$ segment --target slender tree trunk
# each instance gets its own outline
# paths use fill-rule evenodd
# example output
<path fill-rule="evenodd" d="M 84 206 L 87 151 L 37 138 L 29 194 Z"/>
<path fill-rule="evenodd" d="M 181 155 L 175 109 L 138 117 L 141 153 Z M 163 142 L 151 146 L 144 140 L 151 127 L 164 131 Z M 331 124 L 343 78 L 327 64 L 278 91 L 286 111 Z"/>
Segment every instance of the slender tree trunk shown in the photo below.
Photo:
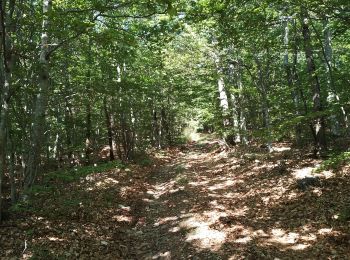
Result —
<path fill-rule="evenodd" d="M 69 81 L 67 78 L 67 81 L 65 85 L 65 103 L 64 120 L 64 124 L 66 140 L 66 144 L 67 154 L 69 165 L 72 165 L 73 161 L 72 141 L 71 134 L 71 129 L 73 125 L 72 118 L 73 115 L 69 98 Z"/>
<path fill-rule="evenodd" d="M 112 162 L 115 159 L 113 145 L 113 128 L 111 120 L 111 117 L 108 110 L 107 102 L 107 98 L 105 96 L 103 101 L 105 116 L 106 120 L 106 124 L 108 137 L 108 141 L 110 149 L 109 157 Z"/>
<path fill-rule="evenodd" d="M 260 91 L 262 99 L 262 110 L 263 124 L 266 131 L 266 136 L 267 134 L 266 141 L 266 145 L 269 152 L 272 152 L 272 137 L 271 133 L 270 116 L 268 100 L 267 88 L 264 77 L 264 69 L 261 63 L 257 58 L 256 61 L 258 67 L 259 81 L 258 79 Z M 268 70 L 268 69 L 269 68 L 265 69 Z M 269 72 L 265 73 L 268 74 L 268 73 Z"/>
<path fill-rule="evenodd" d="M 307 12 L 303 7 L 301 10 L 302 18 L 301 16 L 302 24 L 302 30 L 304 42 L 304 47 L 305 55 L 307 63 L 307 67 L 310 77 L 310 83 L 312 88 L 313 102 L 313 112 L 315 113 L 313 121 L 313 125 L 315 141 L 315 148 L 314 153 L 318 154 L 327 148 L 326 143 L 325 126 L 325 122 L 324 115 L 322 115 L 323 109 L 321 95 L 321 88 L 318 76 L 316 71 L 316 67 L 313 54 L 310 31 L 307 18 L 308 17 Z"/>
<path fill-rule="evenodd" d="M 247 135 L 246 120 L 244 104 L 243 103 L 244 99 L 243 90 L 242 77 L 242 73 L 241 62 L 239 61 L 237 65 L 237 81 L 238 91 L 239 89 L 237 108 L 239 133 L 240 141 L 243 145 L 247 145 Z"/>
<path fill-rule="evenodd" d="M 289 21 L 287 17 L 284 23 L 284 30 L 285 28 L 284 37 L 285 52 L 284 57 L 284 66 L 285 68 L 288 85 L 292 92 L 292 99 L 294 104 L 295 110 L 295 116 L 299 116 L 300 115 L 299 108 L 299 100 L 298 91 L 296 91 L 295 87 L 293 87 L 295 84 L 295 77 L 294 79 L 295 74 L 293 72 L 291 68 L 291 65 L 289 61 L 289 28 L 288 21 Z M 301 127 L 300 123 L 297 123 L 295 127 L 295 137 L 296 143 L 299 147 L 301 144 Z M 296 53 L 295 51 L 293 54 L 293 68 L 296 68 L 297 60 L 297 49 L 295 48 Z"/>
<path fill-rule="evenodd" d="M 10 159 L 9 168 L 10 186 L 11 190 L 11 203 L 13 206 L 16 202 L 17 198 L 17 192 L 15 180 L 15 155 L 14 151 L 13 142 L 11 136 L 9 136 L 8 139 L 9 155 Z"/>
<path fill-rule="evenodd" d="M 158 122 L 157 111 L 155 107 L 154 106 L 152 113 L 152 129 L 153 127 L 152 134 L 153 146 L 155 147 L 157 146 L 158 134 Z"/>
<path fill-rule="evenodd" d="M 6 158 L 7 150 L 6 152 L 7 140 L 7 125 L 9 109 L 9 104 L 11 96 L 10 92 L 11 90 L 11 81 L 13 61 L 11 34 L 13 29 L 12 18 L 15 6 L 15 0 L 10 0 L 8 7 L 8 13 L 6 13 L 6 1 L 0 1 L 0 27 L 1 31 L 0 48 L 3 54 L 1 58 L 1 69 L 0 74 L 2 74 L 1 82 L 0 82 L 3 86 L 0 95 L 0 223 L 2 218 L 2 192 L 3 178 L 6 168 Z"/>
<path fill-rule="evenodd" d="M 227 94 L 226 92 L 224 79 L 222 75 L 219 75 L 218 82 L 218 88 L 220 105 L 221 111 L 222 109 L 223 125 L 224 127 L 229 125 L 229 120 L 227 119 L 227 115 L 229 112 L 229 104 Z"/>
<path fill-rule="evenodd" d="M 90 157 L 92 150 L 92 142 L 91 138 L 92 134 L 92 130 L 91 111 L 91 107 L 89 101 L 88 101 L 86 105 L 86 124 L 85 143 L 85 152 L 86 164 L 90 164 L 91 163 L 91 159 Z"/>
<path fill-rule="evenodd" d="M 333 58 L 333 53 L 332 46 L 331 42 L 332 34 L 329 28 L 329 23 L 327 18 L 325 18 L 323 23 L 324 27 L 324 50 L 323 52 L 327 74 L 327 82 L 329 90 L 328 97 L 329 100 L 338 102 L 341 100 L 336 92 L 334 84 L 334 80 L 332 64 Z M 332 131 L 335 135 L 339 135 L 340 133 L 339 121 L 338 121 L 336 116 L 334 115 L 333 114 L 332 125 Z M 343 106 L 341 106 L 340 109 L 346 131 L 348 132 L 349 126 L 347 114 Z"/>
<path fill-rule="evenodd" d="M 49 71 L 48 64 L 49 66 L 48 53 L 48 14 L 51 8 L 51 1 L 45 0 L 43 2 L 43 20 L 42 25 L 41 44 L 41 48 L 39 60 L 39 88 L 35 104 L 32 127 L 31 144 L 30 152 L 28 156 L 28 160 L 26 168 L 25 179 L 24 183 L 25 189 L 31 186 L 35 179 L 40 161 L 41 152 L 42 144 L 44 138 L 43 133 L 43 128 L 45 120 L 45 113 L 48 100 L 49 80 Z"/>
<path fill-rule="evenodd" d="M 25 189 L 30 188 L 33 183 L 36 177 L 38 169 L 40 162 L 41 150 L 44 137 L 43 130 L 45 123 L 45 114 L 48 101 L 48 94 L 50 85 L 49 78 L 49 63 L 48 32 L 49 20 L 48 15 L 51 10 L 52 6 L 52 0 L 43 0 L 43 19 L 42 26 L 41 43 L 41 47 L 39 61 L 40 68 L 39 79 L 39 89 L 36 98 L 32 131 L 31 143 L 31 147 L 26 170 L 24 186 L 25 186 Z"/>
<path fill-rule="evenodd" d="M 221 66 L 221 61 L 219 55 L 220 54 L 214 54 L 215 64 L 216 64 L 217 76 L 217 84 L 219 97 L 219 104 L 221 111 L 223 128 L 229 125 L 230 124 L 229 113 L 230 115 L 229 106 L 229 101 L 226 88 L 225 87 L 225 83 L 223 73 Z"/>

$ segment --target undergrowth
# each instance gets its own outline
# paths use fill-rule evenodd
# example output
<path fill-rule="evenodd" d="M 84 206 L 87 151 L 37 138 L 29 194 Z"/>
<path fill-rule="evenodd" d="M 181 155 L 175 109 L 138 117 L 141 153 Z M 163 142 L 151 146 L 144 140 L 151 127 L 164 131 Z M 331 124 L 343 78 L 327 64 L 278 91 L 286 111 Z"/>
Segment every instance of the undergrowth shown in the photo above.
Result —
<path fill-rule="evenodd" d="M 11 206 L 10 211 L 15 213 L 16 212 L 29 212 L 41 210 L 33 207 L 32 202 L 34 196 L 50 196 L 57 193 L 59 188 L 56 184 L 60 182 L 65 184 L 77 181 L 81 178 L 83 178 L 91 174 L 98 173 L 106 172 L 115 169 L 125 169 L 126 165 L 121 162 L 122 161 L 116 161 L 110 162 L 98 165 L 75 167 L 70 169 L 65 169 L 52 172 L 45 174 L 44 175 L 42 182 L 32 186 L 31 188 L 24 193 L 22 199 L 18 201 L 15 205 Z M 67 207 L 72 206 L 76 206 L 81 201 L 70 200 L 64 201 L 62 205 Z"/>
<path fill-rule="evenodd" d="M 320 172 L 324 170 L 338 170 L 343 166 L 348 163 L 350 163 L 350 152 L 341 152 L 343 153 L 333 154 L 330 157 L 330 158 L 322 162 L 320 166 L 318 167 L 316 171 L 319 172 Z"/>
<path fill-rule="evenodd" d="M 126 167 L 122 162 L 117 160 L 118 161 L 114 161 L 98 165 L 86 166 L 76 167 L 76 168 L 60 170 L 49 173 L 44 177 L 44 183 L 46 183 L 52 181 L 59 180 L 65 182 L 73 182 L 80 179 L 82 177 L 86 177 L 87 175 L 109 171 L 113 169 L 123 169 Z"/>

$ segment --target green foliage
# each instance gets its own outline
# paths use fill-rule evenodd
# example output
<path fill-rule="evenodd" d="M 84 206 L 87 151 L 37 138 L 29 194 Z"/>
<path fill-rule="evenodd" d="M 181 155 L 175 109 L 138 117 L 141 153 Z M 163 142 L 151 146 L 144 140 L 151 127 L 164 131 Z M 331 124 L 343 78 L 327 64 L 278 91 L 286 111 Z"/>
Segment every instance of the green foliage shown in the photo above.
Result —
<path fill-rule="evenodd" d="M 45 194 L 49 194 L 55 191 L 55 188 L 51 186 L 34 185 L 27 191 L 27 193 L 30 197 L 30 195 Z"/>
<path fill-rule="evenodd" d="M 47 182 L 54 181 L 73 182 L 80 179 L 80 178 L 85 177 L 90 174 L 97 173 L 101 173 L 115 169 L 123 169 L 127 166 L 120 161 L 116 160 L 116 161 L 106 163 L 94 166 L 88 166 L 76 167 L 71 169 L 61 170 L 54 172 L 48 173 L 45 177 L 45 181 Z"/>
<path fill-rule="evenodd" d="M 350 163 L 350 152 L 341 152 L 343 153 L 333 154 L 330 157 L 330 158 L 322 162 L 321 165 L 315 170 L 319 172 L 325 170 L 331 170 L 329 169 L 335 170 L 339 170 L 341 166 Z"/>
<path fill-rule="evenodd" d="M 143 167 L 148 167 L 153 165 L 153 161 L 151 157 L 145 152 L 139 152 L 133 155 L 133 161 L 137 164 Z"/>
<path fill-rule="evenodd" d="M 28 200 L 24 201 L 22 201 L 18 202 L 10 207 L 9 211 L 15 213 L 21 213 L 30 212 L 33 210 L 30 207 L 30 201 Z"/>
<path fill-rule="evenodd" d="M 29 259 L 34 260 L 50 259 L 54 259 L 61 260 L 66 259 L 63 257 L 57 256 L 53 251 L 48 248 L 47 248 L 44 246 L 35 246 L 32 248 L 33 254 Z"/>
<path fill-rule="evenodd" d="M 350 207 L 346 207 L 342 209 L 339 215 L 339 218 L 337 218 L 341 221 L 350 221 Z"/>
<path fill-rule="evenodd" d="M 13 145 L 1 144 L 7 155 L 32 154 L 33 143 L 40 142 L 33 158 L 40 158 L 40 162 L 33 163 L 24 157 L 24 164 L 45 169 L 61 168 L 73 164 L 98 162 L 101 149 L 111 142 L 117 146 L 117 157 L 123 161 L 131 160 L 135 154 L 142 153 L 151 147 L 161 148 L 194 140 L 197 128 L 237 140 L 237 134 L 244 135 L 247 140 L 272 141 L 299 137 L 298 143 L 310 143 L 313 138 L 310 128 L 318 118 L 324 119 L 330 137 L 338 135 L 344 136 L 348 133 L 346 116 L 349 112 L 350 96 L 348 92 L 350 59 L 349 29 L 346 8 L 348 0 L 322 1 L 221 1 L 209 0 L 187 1 L 181 0 L 121 1 L 117 4 L 99 0 L 53 1 L 53 8 L 47 16 L 42 14 L 42 3 L 37 1 L 14 1 L 14 10 L 8 10 L 11 5 L 5 3 L 3 13 L 8 46 L 2 46 L 1 61 L 13 61 L 7 69 L 4 62 L 0 64 L 0 72 L 9 69 L 9 93 L 5 93 L 5 87 L 0 90 L 1 107 L 8 107 L 8 122 L 0 121 Z M 45 182 L 56 181 L 71 182 L 92 173 L 107 171 L 123 165 L 114 163 L 63 170 L 44 175 Z M 38 53 L 41 48 L 42 23 L 47 17 L 49 26 L 47 32 L 49 48 L 48 93 L 40 93 L 39 83 L 44 71 Z M 314 54 L 314 72 L 308 72 L 303 30 L 304 12 L 309 12 L 310 45 Z M 224 110 L 219 106 L 218 78 L 224 82 L 229 108 Z M 338 155 L 324 162 L 325 168 L 348 162 L 347 155 Z M 145 155 L 134 160 L 142 166 L 152 166 L 152 160 Z M 46 187 L 32 187 L 32 194 L 56 192 Z M 39 126 L 34 119 L 39 107 L 46 122 Z M 327 50 L 325 32 L 331 32 L 331 50 Z M 321 91 L 316 95 L 312 81 L 317 77 Z M 322 109 L 315 109 L 314 99 L 319 95 Z M 43 97 L 47 105 L 38 106 L 37 94 Z M 39 130 L 38 136 L 32 133 L 36 125 Z M 4 73 L 0 74 L 0 82 L 5 82 Z M 12 21 L 11 14 L 22 18 Z M 326 65 L 327 51 L 332 53 Z M 301 126 L 298 133 L 295 126 Z"/>

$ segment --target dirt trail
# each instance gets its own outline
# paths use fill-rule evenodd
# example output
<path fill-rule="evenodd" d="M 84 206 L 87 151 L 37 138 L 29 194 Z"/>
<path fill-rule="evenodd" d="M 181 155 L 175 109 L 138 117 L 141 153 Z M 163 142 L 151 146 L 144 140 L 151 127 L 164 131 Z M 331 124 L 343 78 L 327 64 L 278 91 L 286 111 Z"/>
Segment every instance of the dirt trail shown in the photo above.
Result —
<path fill-rule="evenodd" d="M 208 153 L 204 151 L 211 144 L 205 144 L 203 148 L 199 143 L 190 147 L 184 151 L 181 151 L 170 157 L 170 163 L 151 173 L 147 178 L 147 189 L 141 199 L 143 201 L 139 221 L 136 223 L 135 230 L 138 235 L 138 239 L 143 246 L 137 258 L 142 259 L 221 259 L 220 256 L 210 252 L 210 249 L 219 246 L 224 240 L 224 236 L 219 232 L 214 230 L 209 227 L 214 221 L 208 222 L 208 216 L 200 214 L 198 214 L 198 210 L 205 206 L 210 198 L 196 188 L 191 188 L 191 184 L 196 186 L 198 180 L 202 178 L 201 174 L 209 169 L 212 163 Z M 198 251 L 194 244 L 198 244 L 199 249 L 205 249 Z"/>
<path fill-rule="evenodd" d="M 272 155 L 259 148 L 235 148 L 230 151 L 223 151 L 217 140 L 210 139 L 154 154 L 154 167 L 143 167 L 132 165 L 125 169 L 119 169 L 91 175 L 74 182 L 64 183 L 55 183 L 51 186 L 40 188 L 33 196 L 32 203 L 27 205 L 0 228 L 0 259 L 83 259 L 350 259 L 350 229 L 348 222 L 334 217 L 349 204 L 350 184 L 349 171 L 337 176 L 325 172 L 321 178 L 321 185 L 303 190 L 298 189 L 296 178 L 309 175 L 318 162 L 300 152 L 281 145 Z"/>
<path fill-rule="evenodd" d="M 273 155 L 258 149 L 250 152 L 234 150 L 230 153 L 219 150 L 217 141 L 211 140 L 190 145 L 183 151 L 170 156 L 169 163 L 146 177 L 147 189 L 142 197 L 143 205 L 140 219 L 134 228 L 138 235 L 138 244 L 144 245 L 137 255 L 138 259 L 303 259 L 350 259 L 350 243 L 349 228 L 346 223 L 341 223 L 332 218 L 338 207 L 346 205 L 346 198 L 341 198 L 331 191 L 349 189 L 346 184 L 341 187 L 332 185 L 344 180 L 322 177 L 323 187 L 311 187 L 304 191 L 298 189 L 296 183 L 298 175 L 307 176 L 318 162 L 305 157 L 301 160 L 302 154 L 282 146 Z"/>

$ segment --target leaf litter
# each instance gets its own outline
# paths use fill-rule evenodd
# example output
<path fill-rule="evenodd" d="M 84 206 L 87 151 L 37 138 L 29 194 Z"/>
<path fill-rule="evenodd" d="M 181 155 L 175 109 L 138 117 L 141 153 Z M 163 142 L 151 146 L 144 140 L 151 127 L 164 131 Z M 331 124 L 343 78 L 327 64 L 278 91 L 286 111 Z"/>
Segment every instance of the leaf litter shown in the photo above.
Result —
<path fill-rule="evenodd" d="M 152 154 L 153 165 L 145 167 L 130 165 L 124 170 L 117 169 L 99 173 L 94 173 L 68 184 L 56 179 L 51 188 L 31 195 L 30 202 L 20 210 L 11 213 L 10 218 L 0 227 L 0 259 L 304 259 L 350 259 L 350 209 L 350 196 L 350 180 L 347 166 L 335 173 L 318 173 L 317 182 L 298 181 L 298 174 L 304 171 L 306 178 L 312 178 L 312 170 L 321 162 L 303 155 L 303 151 L 282 148 L 288 144 L 275 144 L 281 148 L 270 154 L 258 147 L 237 147 L 230 150 L 222 149 L 217 139 L 205 142 L 193 143 Z"/>

